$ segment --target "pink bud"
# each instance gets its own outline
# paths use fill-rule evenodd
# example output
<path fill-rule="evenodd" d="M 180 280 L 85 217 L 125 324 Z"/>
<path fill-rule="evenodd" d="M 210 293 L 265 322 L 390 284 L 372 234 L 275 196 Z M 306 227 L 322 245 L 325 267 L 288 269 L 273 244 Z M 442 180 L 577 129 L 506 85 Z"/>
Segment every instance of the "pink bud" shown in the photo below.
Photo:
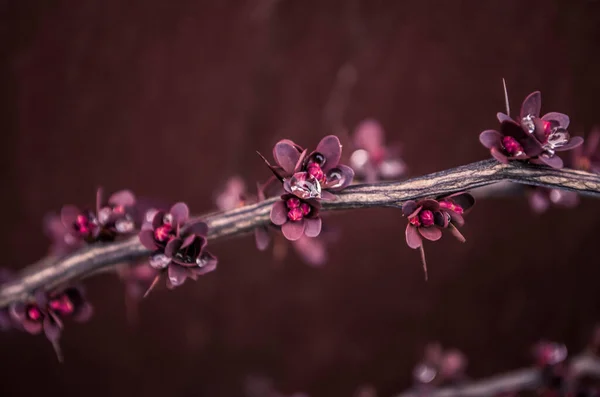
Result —
<path fill-rule="evenodd" d="M 419 213 L 419 219 L 423 226 L 427 227 L 433 225 L 434 223 L 434 216 L 432 211 L 428 210 L 424 210 Z"/>

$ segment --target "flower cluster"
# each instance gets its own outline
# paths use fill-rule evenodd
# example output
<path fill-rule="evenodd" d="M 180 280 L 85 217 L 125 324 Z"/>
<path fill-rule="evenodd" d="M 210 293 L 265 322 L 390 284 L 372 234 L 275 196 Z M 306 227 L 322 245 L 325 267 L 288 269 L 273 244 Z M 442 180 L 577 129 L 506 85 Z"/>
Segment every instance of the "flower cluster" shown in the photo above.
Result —
<path fill-rule="evenodd" d="M 536 186 L 530 186 L 526 188 L 527 194 L 530 206 L 535 213 L 543 213 L 549 209 L 551 205 L 566 208 L 575 208 L 579 203 L 579 195 L 575 192 L 559 189 L 553 189 Z M 587 137 L 583 145 L 578 146 L 571 151 L 571 155 L 565 159 L 565 166 L 578 170 L 595 173 L 600 173 L 600 153 L 598 153 L 598 149 L 600 142 L 600 129 L 595 128 Z"/>
<path fill-rule="evenodd" d="M 205 249 L 207 241 L 206 236 L 209 228 L 203 221 L 190 221 L 189 216 L 189 209 L 185 203 L 180 202 L 172 206 L 168 212 L 162 211 L 154 211 L 150 221 L 143 224 L 142 229 L 139 234 L 140 241 L 146 248 L 152 251 L 149 264 L 154 268 L 161 271 L 156 277 L 147 293 L 152 289 L 163 273 L 167 272 L 167 287 L 172 288 L 182 285 L 188 277 L 196 280 L 198 276 L 208 273 L 215 269 L 217 264 L 217 259 Z"/>
<path fill-rule="evenodd" d="M 127 235 L 133 233 L 136 228 L 133 212 L 136 200 L 132 192 L 128 190 L 124 190 L 114 193 L 105 202 L 102 189 L 98 189 L 96 199 L 96 207 L 95 211 L 88 209 L 82 210 L 72 205 L 67 205 L 62 208 L 60 216 L 64 231 L 55 224 L 49 223 L 50 233 L 55 242 L 56 249 L 62 252 L 66 246 L 73 246 L 82 241 L 89 243 L 100 241 L 113 241 L 118 235 Z"/>
<path fill-rule="evenodd" d="M 508 114 L 498 113 L 497 117 L 501 124 L 500 131 L 492 130 L 483 131 L 480 135 L 480 142 L 489 149 L 492 156 L 501 162 L 506 163 L 510 160 L 527 160 L 535 164 L 545 164 L 554 168 L 563 168 L 563 161 L 555 152 L 572 150 L 583 143 L 583 137 L 571 137 L 567 130 L 570 121 L 567 115 L 555 112 L 548 113 L 540 117 L 541 105 L 541 93 L 537 91 L 530 94 L 523 102 L 518 120 L 513 120 Z"/>
<path fill-rule="evenodd" d="M 279 201 L 274 204 L 271 213 L 271 220 L 275 225 L 280 226 L 283 234 L 288 240 L 294 241 L 299 239 L 304 235 L 308 237 L 315 237 L 319 235 L 322 223 L 319 215 L 320 199 L 335 199 L 334 193 L 343 189 L 351 183 L 355 172 L 348 166 L 339 163 L 343 149 L 337 136 L 330 135 L 323 138 L 317 146 L 316 150 L 309 154 L 307 150 L 289 140 L 278 141 L 273 150 L 273 155 L 276 162 L 275 167 L 265 161 L 275 175 L 283 184 L 284 193 Z"/>
<path fill-rule="evenodd" d="M 464 237 L 456 227 L 464 225 L 464 219 L 462 215 L 474 205 L 475 201 L 472 195 L 468 193 L 457 193 L 437 200 L 431 199 L 425 199 L 417 201 L 407 201 L 402 207 L 403 214 L 407 217 L 408 221 L 406 229 L 406 242 L 409 247 L 415 249 L 420 249 L 422 261 L 426 279 L 427 279 L 427 269 L 423 246 L 423 238 L 432 241 L 438 241 L 442 236 L 442 229 L 448 229 L 462 242 L 466 241 Z"/>
<path fill-rule="evenodd" d="M 320 235 L 315 238 L 308 237 L 304 233 L 299 239 L 292 241 L 285 239 L 281 241 L 276 240 L 273 249 L 273 255 L 276 260 L 281 260 L 287 253 L 287 245 L 282 245 L 289 241 L 297 253 L 307 264 L 315 266 L 321 265 L 325 262 L 327 257 L 326 250 L 326 241 L 331 239 L 332 232 L 325 230 L 325 235 L 322 229 Z M 222 190 L 216 195 L 215 200 L 218 209 L 224 211 L 232 210 L 246 204 L 250 204 L 263 201 L 265 200 L 265 186 L 258 184 L 256 195 L 249 194 L 246 189 L 246 185 L 241 177 L 235 176 L 229 178 Z M 271 237 L 269 233 L 269 226 L 260 226 L 254 229 L 256 246 L 261 251 L 266 250 L 271 242 Z"/>
<path fill-rule="evenodd" d="M 350 156 L 350 164 L 356 174 L 356 177 L 368 183 L 372 183 L 381 180 L 390 180 L 397 179 L 405 175 L 407 170 L 407 166 L 400 156 L 400 151 L 398 147 L 387 147 L 385 144 L 385 133 L 380 123 L 375 120 L 368 119 L 363 121 L 357 126 L 353 136 L 353 145 L 355 149 Z"/>
<path fill-rule="evenodd" d="M 453 384 L 464 380 L 467 363 L 466 357 L 463 353 L 456 349 L 443 349 L 439 343 L 432 343 L 426 346 L 423 358 L 415 367 L 413 371 L 413 375 L 414 381 L 418 387 L 437 387 L 446 384 Z"/>
<path fill-rule="evenodd" d="M 59 361 L 63 361 L 61 349 L 58 343 L 63 327 L 63 320 L 70 319 L 80 322 L 87 321 L 91 316 L 93 312 L 92 306 L 87 302 L 81 289 L 74 287 L 70 287 L 66 289 L 58 292 L 48 293 L 41 292 L 36 293 L 33 300 L 26 302 L 19 302 L 10 306 L 10 313 L 13 319 L 27 332 L 31 334 L 39 334 L 43 331 L 48 340 L 52 343 Z"/>

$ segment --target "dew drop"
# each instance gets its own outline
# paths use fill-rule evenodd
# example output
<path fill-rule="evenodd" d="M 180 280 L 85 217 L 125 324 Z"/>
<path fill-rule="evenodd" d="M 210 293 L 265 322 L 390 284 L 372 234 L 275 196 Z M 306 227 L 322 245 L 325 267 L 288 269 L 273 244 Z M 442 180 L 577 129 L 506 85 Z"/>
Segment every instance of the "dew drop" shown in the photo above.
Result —
<path fill-rule="evenodd" d="M 163 269 L 167 267 L 171 261 L 172 260 L 165 255 L 165 254 L 160 253 L 152 256 L 150 258 L 149 265 L 156 269 Z"/>
<path fill-rule="evenodd" d="M 314 198 L 321 198 L 321 186 L 318 180 L 311 176 L 306 173 L 297 173 L 289 179 L 289 183 L 291 192 L 298 197 L 303 199 Z"/>
<path fill-rule="evenodd" d="M 535 130 L 535 124 L 534 122 L 535 116 L 534 116 L 530 114 L 522 118 L 521 123 L 522 127 L 529 133 L 532 134 Z"/>
<path fill-rule="evenodd" d="M 128 233 L 134 230 L 135 226 L 133 221 L 130 219 L 121 219 L 116 222 L 115 226 L 116 230 L 120 233 Z"/>
<path fill-rule="evenodd" d="M 109 220 L 112 212 L 110 208 L 108 207 L 103 207 L 98 213 L 98 219 L 99 223 L 103 225 L 107 223 Z"/>

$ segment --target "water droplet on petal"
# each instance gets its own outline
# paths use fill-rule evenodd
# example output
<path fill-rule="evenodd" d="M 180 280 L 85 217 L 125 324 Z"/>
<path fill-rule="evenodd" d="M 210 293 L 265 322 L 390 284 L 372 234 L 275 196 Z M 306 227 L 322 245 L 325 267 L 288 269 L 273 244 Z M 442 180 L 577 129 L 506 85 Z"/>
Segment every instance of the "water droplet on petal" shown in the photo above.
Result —
<path fill-rule="evenodd" d="M 197 263 L 198 267 L 202 267 L 206 266 L 207 262 L 206 258 L 202 256 L 201 256 L 196 259 L 196 265 Z"/>
<path fill-rule="evenodd" d="M 535 130 L 535 124 L 534 122 L 535 116 L 531 115 L 526 115 L 528 116 L 523 117 L 521 121 L 521 125 L 528 133 L 532 134 Z"/>
<path fill-rule="evenodd" d="M 433 367 L 424 364 L 420 364 L 414 369 L 413 374 L 416 380 L 422 383 L 429 383 L 435 379 L 437 372 Z"/>
<path fill-rule="evenodd" d="M 99 223 L 103 225 L 107 223 L 109 220 L 112 213 L 111 209 L 108 207 L 103 207 L 98 213 L 98 219 Z"/>
<path fill-rule="evenodd" d="M 385 179 L 394 179 L 399 177 L 406 172 L 406 166 L 404 162 L 398 159 L 385 159 L 380 165 L 379 169 L 381 176 Z"/>
<path fill-rule="evenodd" d="M 369 155 L 367 151 L 363 149 L 360 149 L 353 152 L 350 158 L 350 164 L 353 169 L 362 169 L 368 163 L 369 159 Z"/>
<path fill-rule="evenodd" d="M 342 174 L 341 172 L 334 170 L 328 174 L 326 182 L 326 187 L 329 188 L 336 188 L 342 186 L 345 181 L 345 179 Z"/>
<path fill-rule="evenodd" d="M 173 218 L 172 214 L 168 213 L 164 215 L 163 219 L 163 223 L 166 224 L 172 224 L 173 222 Z"/>
<path fill-rule="evenodd" d="M 163 269 L 167 267 L 171 261 L 172 260 L 165 255 L 165 254 L 160 253 L 152 256 L 150 258 L 149 265 L 156 269 Z"/>
<path fill-rule="evenodd" d="M 291 177 L 290 181 L 290 189 L 292 193 L 298 197 L 303 199 L 314 198 L 321 198 L 321 186 L 318 180 L 308 174 L 304 172 L 294 174 L 295 175 Z"/>
<path fill-rule="evenodd" d="M 132 220 L 128 219 L 121 219 L 116 222 L 115 226 L 116 230 L 120 233 L 128 233 L 134 230 L 135 226 L 134 222 Z"/>
<path fill-rule="evenodd" d="M 557 128 L 553 128 L 550 134 L 547 138 L 546 142 L 543 146 L 544 148 L 550 151 L 556 148 L 562 147 L 568 143 L 570 139 L 570 134 L 566 129 L 559 127 L 555 127 Z"/>
<path fill-rule="evenodd" d="M 145 214 L 145 222 L 151 223 L 153 220 L 158 210 L 154 209 L 149 209 Z"/>
<path fill-rule="evenodd" d="M 175 286 L 179 286 L 184 283 L 182 282 L 186 279 L 184 278 L 173 277 L 169 276 L 169 279 L 172 285 Z"/>

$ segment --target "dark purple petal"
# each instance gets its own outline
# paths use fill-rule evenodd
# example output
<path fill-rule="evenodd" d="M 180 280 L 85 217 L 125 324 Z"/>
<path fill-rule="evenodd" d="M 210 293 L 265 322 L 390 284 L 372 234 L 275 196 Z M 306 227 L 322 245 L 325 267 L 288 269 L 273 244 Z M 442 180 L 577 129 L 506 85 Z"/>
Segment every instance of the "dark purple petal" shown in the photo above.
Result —
<path fill-rule="evenodd" d="M 163 223 L 164 218 L 166 214 L 165 211 L 156 211 L 152 219 L 151 224 L 152 228 L 155 229 L 162 225 Z"/>
<path fill-rule="evenodd" d="M 499 121 L 501 123 L 505 121 L 513 121 L 511 117 L 501 112 L 498 112 L 497 114 L 497 118 Z"/>
<path fill-rule="evenodd" d="M 288 220 L 287 214 L 288 210 L 284 201 L 278 199 L 273 205 L 270 214 L 270 219 L 274 224 L 279 226 L 285 224 Z"/>
<path fill-rule="evenodd" d="M 408 246 L 413 249 L 419 248 L 422 244 L 422 240 L 420 236 L 416 227 L 410 224 L 408 224 L 406 230 L 405 235 L 406 233 L 406 241 Z"/>
<path fill-rule="evenodd" d="M 173 263 L 168 268 L 168 280 L 171 286 L 176 287 L 182 285 L 185 281 L 188 275 L 186 268 L 185 268 Z"/>
<path fill-rule="evenodd" d="M 521 145 L 527 156 L 532 157 L 539 155 L 543 150 L 540 143 L 535 138 L 525 131 L 523 130 L 522 126 L 514 122 L 504 122 L 501 126 L 501 133 L 505 136 L 510 136 L 516 139 Z M 540 119 L 535 119 L 534 123 L 540 122 Z M 536 131 L 538 129 L 536 123 Z"/>
<path fill-rule="evenodd" d="M 549 156 L 543 155 L 538 157 L 539 160 L 543 163 L 553 168 L 558 169 L 563 168 L 563 160 L 558 156 Z"/>
<path fill-rule="evenodd" d="M 61 328 L 59 324 L 53 321 L 51 317 L 49 316 L 48 316 L 44 318 L 43 325 L 44 332 L 47 338 L 51 341 L 56 341 L 60 338 Z"/>
<path fill-rule="evenodd" d="M 538 118 L 540 113 L 541 107 L 541 94 L 539 91 L 535 91 L 528 96 L 524 101 L 521 108 L 520 117 L 523 118 L 528 115 L 532 115 Z"/>
<path fill-rule="evenodd" d="M 415 201 L 411 200 L 408 201 L 407 201 L 402 205 L 402 209 L 403 215 L 408 217 L 410 215 L 414 213 L 418 206 L 417 205 Z"/>
<path fill-rule="evenodd" d="M 9 307 L 9 312 L 10 314 L 16 321 L 21 322 L 26 318 L 26 305 L 22 302 L 16 302 Z"/>
<path fill-rule="evenodd" d="M 26 319 L 24 319 L 21 323 L 22 326 L 25 331 L 33 335 L 37 335 L 38 334 L 42 331 L 43 327 L 43 326 L 42 322 L 37 321 L 33 321 Z"/>
<path fill-rule="evenodd" d="M 406 216 L 409 218 L 409 219 L 414 217 L 418 215 L 417 214 L 424 208 L 421 206 L 420 206 L 416 208 L 413 213 L 412 213 Z"/>
<path fill-rule="evenodd" d="M 322 226 L 322 222 L 321 218 L 317 217 L 318 218 L 308 218 L 304 220 L 305 225 L 304 234 L 308 237 L 316 237 L 320 234 Z"/>
<path fill-rule="evenodd" d="M 423 199 L 418 202 L 418 203 L 424 210 L 437 211 L 439 208 L 439 202 L 433 199 Z"/>
<path fill-rule="evenodd" d="M 156 243 L 154 238 L 154 234 L 153 230 L 149 229 L 145 229 L 147 230 L 141 230 L 139 234 L 138 234 L 141 244 L 148 249 L 154 251 L 158 249 L 159 248 Z"/>
<path fill-rule="evenodd" d="M 326 247 L 321 238 L 311 238 L 304 236 L 293 242 L 292 245 L 297 253 L 307 264 L 315 266 L 321 266 L 327 261 L 327 254 Z"/>
<path fill-rule="evenodd" d="M 47 293 L 41 290 L 40 290 L 34 293 L 34 300 L 36 304 L 40 307 L 44 307 L 47 305 L 48 301 L 48 297 Z"/>
<path fill-rule="evenodd" d="M 270 241 L 270 237 L 267 229 L 263 227 L 259 227 L 255 229 L 255 240 L 257 248 L 261 251 L 262 251 L 266 250 L 269 245 Z"/>
<path fill-rule="evenodd" d="M 172 206 L 169 212 L 173 217 L 174 225 L 181 225 L 188 221 L 189 217 L 189 209 L 186 204 L 182 202 L 178 202 Z"/>
<path fill-rule="evenodd" d="M 78 208 L 72 205 L 67 205 L 62 207 L 61 212 L 61 220 L 63 224 L 67 230 L 73 230 L 73 225 L 76 221 L 78 216 L 81 212 Z"/>
<path fill-rule="evenodd" d="M 187 224 L 185 227 L 185 234 L 193 234 L 201 236 L 206 236 L 208 233 L 208 227 L 206 223 L 201 221 L 195 221 L 197 222 Z"/>
<path fill-rule="evenodd" d="M 483 146 L 489 149 L 494 148 L 500 148 L 501 146 L 502 134 L 495 130 L 487 130 L 480 133 L 479 139 Z"/>
<path fill-rule="evenodd" d="M 501 152 L 497 149 L 496 148 L 492 148 L 490 151 L 491 155 L 498 161 L 505 164 L 508 164 L 508 158 Z"/>
<path fill-rule="evenodd" d="M 600 128 L 594 128 L 587 137 L 586 141 L 586 145 L 584 150 L 584 154 L 586 157 L 590 157 L 594 155 L 600 144 Z"/>
<path fill-rule="evenodd" d="M 332 201 L 337 199 L 337 196 L 334 194 L 326 190 L 322 190 L 321 193 L 321 199 L 323 200 L 327 200 Z"/>
<path fill-rule="evenodd" d="M 190 271 L 199 276 L 206 274 L 215 270 L 218 262 L 216 257 L 215 257 L 209 252 L 203 252 L 200 258 L 203 265 L 189 269 Z"/>
<path fill-rule="evenodd" d="M 195 235 L 194 234 L 190 234 L 190 235 L 185 236 L 182 241 L 183 241 L 179 249 L 184 249 L 190 246 L 192 243 L 196 243 L 198 238 L 199 240 L 200 238 L 200 243 L 202 246 L 206 245 L 206 240 L 204 237 Z"/>
<path fill-rule="evenodd" d="M 360 148 L 372 153 L 381 149 L 384 144 L 384 132 L 380 123 L 375 120 L 368 119 L 361 122 L 356 128 L 353 139 L 354 144 L 356 148 Z"/>
<path fill-rule="evenodd" d="M 449 227 L 448 226 L 449 220 L 447 215 L 446 217 L 446 212 L 437 211 L 435 212 L 434 213 L 434 224 L 443 228 Z"/>
<path fill-rule="evenodd" d="M 117 206 L 130 207 L 134 205 L 136 200 L 134 194 L 129 190 L 123 190 L 116 192 L 110 196 L 108 202 L 109 204 Z"/>
<path fill-rule="evenodd" d="M 418 230 L 420 232 L 421 236 L 428 240 L 432 241 L 436 241 L 440 239 L 442 236 L 442 230 L 434 226 L 432 227 L 419 227 Z"/>
<path fill-rule="evenodd" d="M 345 188 L 352 183 L 352 179 L 354 178 L 354 170 L 346 165 L 341 164 L 336 167 L 328 171 L 327 174 L 326 181 L 323 185 L 323 189 L 327 189 L 333 192 L 337 192 Z"/>
<path fill-rule="evenodd" d="M 273 151 L 273 155 L 278 165 L 282 167 L 285 173 L 290 175 L 294 173 L 295 167 L 300 157 L 300 152 L 294 144 L 290 141 L 286 140 L 282 140 L 277 143 L 274 147 Z"/>
<path fill-rule="evenodd" d="M 447 197 L 457 204 L 465 211 L 466 211 L 473 207 L 475 203 L 475 198 L 469 193 L 457 193 L 449 196 Z"/>
<path fill-rule="evenodd" d="M 326 172 L 333 168 L 337 166 L 340 160 L 342 151 L 342 147 L 340 141 L 338 137 L 334 135 L 330 135 L 323 138 L 319 143 L 316 149 L 316 151 L 324 156 L 326 160 L 322 168 Z"/>
<path fill-rule="evenodd" d="M 570 119 L 569 118 L 566 114 L 555 112 L 550 112 L 545 114 L 542 118 L 543 120 L 548 121 L 554 120 L 554 121 L 558 122 L 559 126 L 565 129 L 567 129 L 570 123 Z"/>
<path fill-rule="evenodd" d="M 464 224 L 464 220 L 463 216 L 453 211 L 447 211 L 453 223 L 458 226 L 463 226 Z"/>
<path fill-rule="evenodd" d="M 584 143 L 584 139 L 583 138 L 579 136 L 575 136 L 575 137 L 570 138 L 569 142 L 563 146 L 557 147 L 553 150 L 557 151 L 566 151 L 571 150 L 582 145 Z"/>
<path fill-rule="evenodd" d="M 176 238 L 177 239 L 173 239 L 166 244 L 164 252 L 167 257 L 172 258 L 174 257 L 177 252 L 181 247 L 183 243 L 184 242 L 180 239 Z"/>
<path fill-rule="evenodd" d="M 93 309 L 92 305 L 87 302 L 83 302 L 77 309 L 73 316 L 73 319 L 78 322 L 85 322 L 89 320 L 93 314 Z"/>
<path fill-rule="evenodd" d="M 554 204 L 562 206 L 568 208 L 572 208 L 576 207 L 579 203 L 579 196 L 576 192 L 557 189 L 551 189 L 549 195 L 551 200 Z"/>
<path fill-rule="evenodd" d="M 547 211 L 550 205 L 549 199 L 544 190 L 537 188 L 535 188 L 534 192 L 530 195 L 528 199 L 530 206 L 534 212 L 539 214 L 543 213 Z"/>
<path fill-rule="evenodd" d="M 295 241 L 299 239 L 304 234 L 305 226 L 305 220 L 302 220 L 294 222 L 288 222 L 282 225 L 281 229 L 284 236 L 287 239 L 291 241 Z"/>
<path fill-rule="evenodd" d="M 295 165 L 294 169 L 294 173 L 300 171 L 302 168 L 304 162 L 307 155 L 307 151 L 306 149 L 302 151 Z"/>

